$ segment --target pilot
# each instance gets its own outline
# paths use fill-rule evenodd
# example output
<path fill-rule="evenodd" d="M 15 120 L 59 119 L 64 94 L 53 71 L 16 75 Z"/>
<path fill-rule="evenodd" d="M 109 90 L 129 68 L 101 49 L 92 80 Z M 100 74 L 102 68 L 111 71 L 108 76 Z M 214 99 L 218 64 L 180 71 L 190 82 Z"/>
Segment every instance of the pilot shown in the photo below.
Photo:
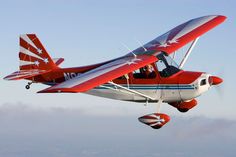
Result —
<path fill-rule="evenodd" d="M 151 64 L 149 64 L 144 67 L 145 71 L 146 78 L 154 78 L 156 76 L 154 68 Z"/>

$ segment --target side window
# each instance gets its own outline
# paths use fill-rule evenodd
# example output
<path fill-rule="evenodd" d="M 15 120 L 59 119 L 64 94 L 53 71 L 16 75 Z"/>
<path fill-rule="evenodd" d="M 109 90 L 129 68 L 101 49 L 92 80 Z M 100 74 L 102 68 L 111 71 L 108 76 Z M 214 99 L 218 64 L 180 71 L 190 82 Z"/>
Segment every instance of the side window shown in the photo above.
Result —
<path fill-rule="evenodd" d="M 150 65 L 146 65 L 146 66 L 141 68 L 134 71 L 133 72 L 133 77 L 137 79 L 151 79 L 156 78 L 156 74 L 155 69 L 152 64 L 148 64 Z"/>
<path fill-rule="evenodd" d="M 157 63 L 156 61 L 156 65 L 158 68 L 158 70 L 159 72 L 165 69 L 166 67 L 165 63 L 161 60 L 160 59 Z"/>
<path fill-rule="evenodd" d="M 145 78 L 144 71 L 144 70 L 145 69 L 141 68 L 139 69 L 138 69 L 134 71 L 133 72 L 133 77 L 138 79 L 143 78 Z"/>
<path fill-rule="evenodd" d="M 171 57 L 163 53 L 160 54 L 156 57 L 160 60 L 157 62 L 156 61 L 156 65 L 158 70 L 161 77 L 169 77 L 176 73 L 180 71 L 180 68 L 179 70 L 177 64 L 175 64 L 175 63 Z"/>

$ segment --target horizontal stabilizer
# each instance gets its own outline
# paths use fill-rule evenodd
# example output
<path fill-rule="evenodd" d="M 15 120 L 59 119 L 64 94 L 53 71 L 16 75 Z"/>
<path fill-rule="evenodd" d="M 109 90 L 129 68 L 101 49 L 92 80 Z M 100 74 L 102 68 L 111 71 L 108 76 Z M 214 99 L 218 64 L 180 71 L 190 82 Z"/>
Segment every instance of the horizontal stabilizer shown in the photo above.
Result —
<path fill-rule="evenodd" d="M 52 59 L 54 63 L 58 66 L 59 65 L 64 61 L 64 58 L 54 58 Z"/>
<path fill-rule="evenodd" d="M 17 80 L 31 78 L 35 76 L 43 74 L 48 72 L 50 71 L 35 69 L 31 69 L 33 70 L 23 70 L 17 71 L 3 78 L 6 80 Z"/>

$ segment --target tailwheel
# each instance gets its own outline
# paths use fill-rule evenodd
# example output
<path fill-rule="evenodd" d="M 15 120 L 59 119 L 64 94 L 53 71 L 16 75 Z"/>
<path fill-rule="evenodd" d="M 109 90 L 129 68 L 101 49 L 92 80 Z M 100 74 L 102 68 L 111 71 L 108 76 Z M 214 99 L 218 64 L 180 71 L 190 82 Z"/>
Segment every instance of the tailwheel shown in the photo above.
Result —
<path fill-rule="evenodd" d="M 34 82 L 28 82 L 28 83 L 25 87 L 27 90 L 30 89 L 30 85 Z"/>
<path fill-rule="evenodd" d="M 27 90 L 30 89 L 30 85 L 26 85 L 25 87 Z"/>

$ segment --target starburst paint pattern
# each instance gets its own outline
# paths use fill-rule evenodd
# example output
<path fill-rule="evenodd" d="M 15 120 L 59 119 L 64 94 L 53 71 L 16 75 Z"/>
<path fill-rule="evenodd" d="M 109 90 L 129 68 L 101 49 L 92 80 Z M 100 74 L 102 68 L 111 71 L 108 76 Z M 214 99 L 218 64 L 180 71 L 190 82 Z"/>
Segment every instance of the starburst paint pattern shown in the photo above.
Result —
<path fill-rule="evenodd" d="M 49 69 L 57 65 L 55 65 L 55 64 L 44 48 L 39 40 L 35 34 L 22 34 L 24 35 L 20 35 L 20 50 L 19 54 L 20 62 L 20 68 L 21 70 L 34 69 L 39 69 L 44 70 Z"/>

